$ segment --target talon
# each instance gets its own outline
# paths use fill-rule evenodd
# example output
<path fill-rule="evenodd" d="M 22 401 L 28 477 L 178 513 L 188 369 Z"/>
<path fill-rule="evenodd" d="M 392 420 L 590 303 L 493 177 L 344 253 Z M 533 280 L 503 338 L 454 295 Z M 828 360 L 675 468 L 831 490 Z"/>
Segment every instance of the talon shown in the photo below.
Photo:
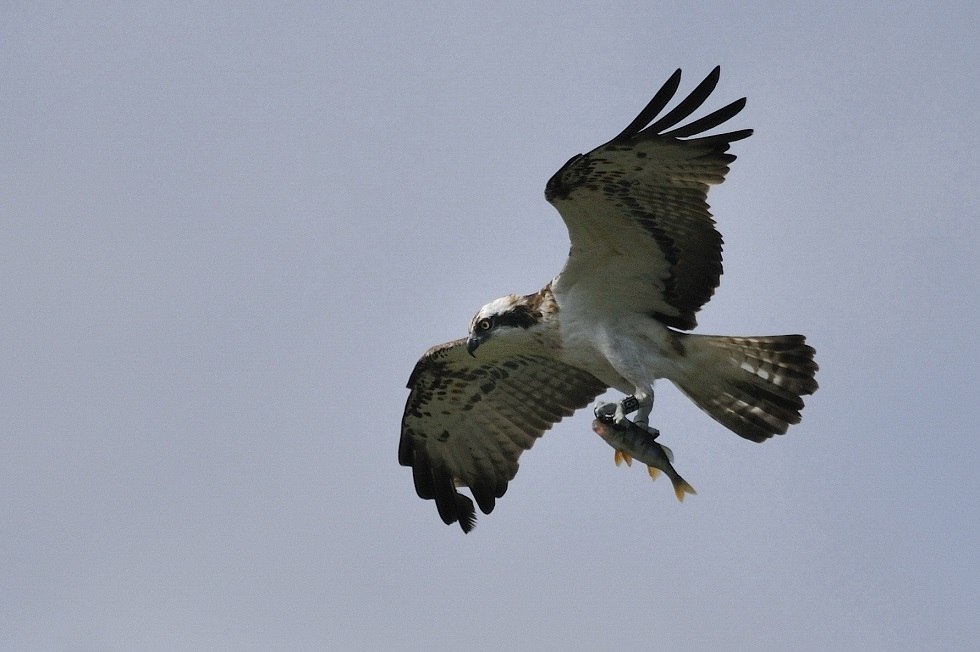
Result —
<path fill-rule="evenodd" d="M 615 410 L 612 418 L 615 423 L 620 426 L 627 425 L 627 419 L 626 414 L 621 403 L 617 403 L 615 406 Z"/>
<path fill-rule="evenodd" d="M 608 402 L 608 403 L 597 404 L 594 410 L 595 417 L 601 421 L 608 423 L 614 420 L 614 413 L 617 407 L 615 403 Z"/>

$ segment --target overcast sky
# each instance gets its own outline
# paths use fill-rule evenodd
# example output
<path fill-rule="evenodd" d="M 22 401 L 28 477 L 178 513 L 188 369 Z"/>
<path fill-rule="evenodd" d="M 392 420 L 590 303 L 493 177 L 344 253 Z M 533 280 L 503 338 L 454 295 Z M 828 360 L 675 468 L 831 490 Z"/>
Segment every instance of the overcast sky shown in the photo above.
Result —
<path fill-rule="evenodd" d="M 596 3 L 493 3 L 465 10 L 454 4 L 317 3 L 285 9 L 278 3 L 155 3 L 2 3 L 0 22 L 0 650 L 528 649 L 968 649 L 980 641 L 978 322 L 979 11 L 975 2 L 902 4 L 866 11 L 845 3 Z M 590 431 L 590 410 L 560 423 L 525 455 L 507 494 L 469 536 L 444 525 L 395 459 L 406 384 L 414 362 L 428 346 L 464 335 L 472 313 L 499 294 L 534 292 L 559 270 L 568 249 L 564 225 L 543 198 L 544 181 L 568 159 L 617 135 L 678 66 L 688 91 L 718 63 L 723 76 L 708 109 L 748 96 L 732 127 L 757 130 L 732 148 L 740 159 L 709 199 L 726 243 L 722 285 L 700 316 L 700 332 L 751 335 L 803 332 L 817 349 L 820 387 L 789 434 L 760 446 L 737 438 L 663 383 L 652 419 L 698 494 L 678 505 L 666 479 L 652 484 L 642 467 L 615 468 L 609 447 Z"/>

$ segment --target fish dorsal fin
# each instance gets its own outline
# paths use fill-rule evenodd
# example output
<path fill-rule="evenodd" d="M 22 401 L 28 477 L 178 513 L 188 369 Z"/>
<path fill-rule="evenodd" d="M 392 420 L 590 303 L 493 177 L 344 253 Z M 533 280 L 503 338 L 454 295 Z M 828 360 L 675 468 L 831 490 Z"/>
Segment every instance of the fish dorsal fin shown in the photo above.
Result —
<path fill-rule="evenodd" d="M 664 452 L 667 458 L 671 463 L 674 461 L 674 457 L 672 452 L 671 449 L 666 446 L 662 444 L 660 444 L 660 445 Z"/>

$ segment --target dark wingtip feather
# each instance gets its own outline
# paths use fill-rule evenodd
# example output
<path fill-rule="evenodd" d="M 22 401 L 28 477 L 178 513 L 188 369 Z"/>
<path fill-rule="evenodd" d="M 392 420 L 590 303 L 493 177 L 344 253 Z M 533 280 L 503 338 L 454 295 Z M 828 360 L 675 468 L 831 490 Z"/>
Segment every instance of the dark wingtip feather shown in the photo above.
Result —
<path fill-rule="evenodd" d="M 640 136 L 662 136 L 676 138 L 684 138 L 705 132 L 724 123 L 739 113 L 746 106 L 746 98 L 741 98 L 689 124 L 668 131 L 696 111 L 708 98 L 716 87 L 720 77 L 720 66 L 716 66 L 696 87 L 669 112 L 653 122 L 675 95 L 681 78 L 681 69 L 676 70 L 634 120 L 609 143 L 614 143 Z M 709 145 L 714 144 L 708 139 L 716 139 L 720 144 L 732 142 L 746 138 L 752 134 L 752 129 L 744 129 L 725 134 L 720 134 L 693 140 Z"/>
<path fill-rule="evenodd" d="M 448 471 L 444 468 L 431 468 L 430 474 L 435 503 L 440 517 L 446 525 L 458 522 L 464 532 L 469 532 L 475 527 L 476 519 L 474 504 L 470 498 L 456 491 L 455 485 Z"/>
<path fill-rule="evenodd" d="M 418 496 L 423 499 L 433 499 L 436 495 L 433 476 L 430 466 L 424 458 L 414 457 L 410 463 L 412 467 L 414 485 Z"/>
<path fill-rule="evenodd" d="M 459 524 L 464 533 L 468 533 L 476 526 L 476 515 L 472 501 L 464 495 L 456 493 L 456 511 Z"/>
<path fill-rule="evenodd" d="M 677 69 L 662 86 L 644 108 L 628 126 L 612 140 L 616 141 L 624 139 L 637 134 L 642 130 L 662 111 L 672 98 L 678 89 L 681 77 L 681 70 Z"/>
<path fill-rule="evenodd" d="M 401 466 L 412 466 L 414 459 L 414 446 L 411 438 L 407 433 L 402 432 L 399 442 L 398 453 L 398 461 Z"/>
<path fill-rule="evenodd" d="M 489 478 L 481 478 L 472 485 L 470 489 L 481 511 L 485 514 L 490 514 L 493 510 L 495 506 L 496 494 L 494 484 Z"/>
<path fill-rule="evenodd" d="M 738 114 L 746 106 L 746 98 L 743 97 L 693 122 L 668 132 L 661 134 L 665 136 L 677 138 L 681 138 L 704 132 L 720 125 Z"/>
<path fill-rule="evenodd" d="M 650 132 L 659 134 L 666 129 L 668 129 L 687 117 L 701 106 L 715 88 L 720 76 L 720 66 L 716 66 L 708 76 L 686 97 L 673 109 L 656 122 L 647 127 Z"/>

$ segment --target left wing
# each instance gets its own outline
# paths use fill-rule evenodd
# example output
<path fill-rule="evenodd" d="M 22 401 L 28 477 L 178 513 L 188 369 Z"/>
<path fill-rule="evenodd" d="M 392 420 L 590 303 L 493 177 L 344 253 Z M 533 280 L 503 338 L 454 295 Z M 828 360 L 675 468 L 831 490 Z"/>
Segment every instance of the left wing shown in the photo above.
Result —
<path fill-rule="evenodd" d="M 731 143 L 752 135 L 749 129 L 690 139 L 727 121 L 744 108 L 744 97 L 684 126 L 673 128 L 700 107 L 717 84 L 720 68 L 716 69 L 673 109 L 656 119 L 674 95 L 680 82 L 680 70 L 676 71 L 633 122 L 612 140 L 587 154 L 574 156 L 549 181 L 544 195 L 559 211 L 569 231 L 571 252 L 564 268 L 552 287 L 560 304 L 573 290 L 595 309 L 629 310 L 648 314 L 673 327 L 688 330 L 696 325 L 695 314 L 711 296 L 718 284 L 722 270 L 722 238 L 715 228 L 706 200 L 709 184 L 721 183 L 735 157 L 727 152 Z"/>
<path fill-rule="evenodd" d="M 422 499 L 434 499 L 441 518 L 447 525 L 458 521 L 465 533 L 475 526 L 475 513 L 472 500 L 456 491 L 456 485 L 468 486 L 482 512 L 488 515 L 518 469 L 518 459 L 542 434 L 563 417 L 586 405 L 605 390 L 606 386 L 586 372 L 539 353 L 506 353 L 484 346 L 478 359 L 466 353 L 466 339 L 461 339 L 433 347 L 418 362 L 408 382 L 410 393 L 403 416 L 398 456 L 400 465 L 412 467 L 416 491 Z"/>

